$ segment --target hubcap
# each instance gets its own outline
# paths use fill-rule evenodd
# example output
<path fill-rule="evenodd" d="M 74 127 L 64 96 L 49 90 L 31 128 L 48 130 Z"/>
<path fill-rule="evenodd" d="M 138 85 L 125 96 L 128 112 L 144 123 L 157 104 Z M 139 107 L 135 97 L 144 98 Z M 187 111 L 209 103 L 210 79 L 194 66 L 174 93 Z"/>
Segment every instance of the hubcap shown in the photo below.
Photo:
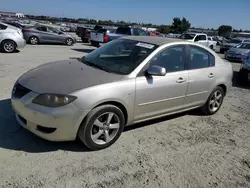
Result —
<path fill-rule="evenodd" d="M 107 144 L 108 143 L 114 139 L 118 132 L 120 127 L 120 122 L 119 117 L 115 114 L 111 112 L 107 112 L 109 113 L 104 113 L 97 118 L 93 124 L 91 130 L 91 138 L 93 142 L 99 145 Z"/>
<path fill-rule="evenodd" d="M 15 47 L 13 43 L 10 42 L 6 42 L 4 45 L 4 49 L 6 52 L 10 52 L 14 51 Z"/>
<path fill-rule="evenodd" d="M 223 97 L 222 93 L 219 91 L 218 91 L 214 92 L 214 93 L 210 100 L 209 105 L 210 110 L 213 112 L 217 111 L 221 105 Z"/>
<path fill-rule="evenodd" d="M 38 42 L 37 38 L 33 37 L 32 37 L 30 41 L 32 44 L 37 44 Z"/>

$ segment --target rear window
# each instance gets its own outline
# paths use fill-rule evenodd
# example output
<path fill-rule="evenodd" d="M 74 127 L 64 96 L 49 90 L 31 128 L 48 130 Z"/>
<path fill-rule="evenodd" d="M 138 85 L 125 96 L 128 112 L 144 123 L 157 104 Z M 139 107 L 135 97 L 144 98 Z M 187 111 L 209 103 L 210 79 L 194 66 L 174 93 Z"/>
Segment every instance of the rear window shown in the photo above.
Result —
<path fill-rule="evenodd" d="M 0 24 L 0 30 L 4 30 L 7 29 L 7 26 L 2 24 Z"/>
<path fill-rule="evenodd" d="M 128 27 L 118 27 L 116 31 L 117 34 L 120 34 L 131 35 L 131 29 Z"/>
<path fill-rule="evenodd" d="M 179 37 L 182 39 L 189 39 L 189 40 L 194 38 L 195 36 L 195 34 L 183 34 Z"/>

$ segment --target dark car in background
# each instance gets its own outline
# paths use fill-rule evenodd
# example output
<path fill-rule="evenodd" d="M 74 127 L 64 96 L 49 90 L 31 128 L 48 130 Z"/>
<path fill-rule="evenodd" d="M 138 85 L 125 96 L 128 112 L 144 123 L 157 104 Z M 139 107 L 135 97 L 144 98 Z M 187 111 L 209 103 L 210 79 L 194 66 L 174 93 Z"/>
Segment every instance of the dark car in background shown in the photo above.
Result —
<path fill-rule="evenodd" d="M 242 58 L 243 59 L 247 56 L 250 51 L 250 42 L 243 42 L 235 46 L 230 48 L 229 50 L 225 52 L 225 59 L 229 60 L 238 61 L 242 62 Z"/>
<path fill-rule="evenodd" d="M 25 26 L 19 23 L 15 22 L 8 21 L 4 21 L 2 22 L 7 24 L 18 28 L 21 29 L 25 28 Z"/>
<path fill-rule="evenodd" d="M 243 62 L 240 69 L 239 74 L 239 80 L 238 78 L 239 83 L 244 85 L 250 83 L 250 52 L 249 52 L 245 55 L 247 56 L 244 56 L 242 60 L 243 60 Z"/>
<path fill-rule="evenodd" d="M 24 38 L 27 42 L 28 43 L 35 45 L 39 43 L 60 44 L 63 44 L 71 46 L 72 45 L 76 42 L 76 39 L 74 37 L 69 34 L 67 34 L 55 28 L 42 25 L 37 25 L 35 26 L 23 29 L 22 30 Z"/>
<path fill-rule="evenodd" d="M 230 40 L 223 41 L 220 46 L 220 53 L 224 53 L 225 52 L 232 47 L 236 46 L 238 44 L 242 43 L 243 40 L 241 39 L 228 39 Z"/>

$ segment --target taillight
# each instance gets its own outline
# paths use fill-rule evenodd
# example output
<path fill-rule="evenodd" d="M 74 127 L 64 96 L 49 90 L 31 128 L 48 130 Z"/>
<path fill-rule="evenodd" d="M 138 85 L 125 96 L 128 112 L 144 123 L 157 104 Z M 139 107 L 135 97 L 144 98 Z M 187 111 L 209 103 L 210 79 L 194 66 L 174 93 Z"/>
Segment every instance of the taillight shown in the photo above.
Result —
<path fill-rule="evenodd" d="M 108 35 L 106 34 L 104 34 L 104 43 L 108 42 Z"/>
<path fill-rule="evenodd" d="M 24 29 L 21 31 L 26 32 L 33 32 L 30 30 Z"/>

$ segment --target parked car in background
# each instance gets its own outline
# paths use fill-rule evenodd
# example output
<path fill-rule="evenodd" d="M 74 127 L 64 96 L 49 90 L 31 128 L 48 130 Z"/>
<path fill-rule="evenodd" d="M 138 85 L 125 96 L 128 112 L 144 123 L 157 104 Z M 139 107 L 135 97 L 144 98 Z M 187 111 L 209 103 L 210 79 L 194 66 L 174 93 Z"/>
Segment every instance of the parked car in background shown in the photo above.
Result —
<path fill-rule="evenodd" d="M 119 26 L 114 32 L 107 32 L 106 30 L 102 29 L 100 29 L 96 31 L 92 31 L 90 34 L 90 41 L 92 46 L 100 47 L 100 43 L 106 43 L 111 41 L 115 39 L 121 38 L 122 37 L 131 35 L 138 36 L 147 36 L 149 35 L 147 32 L 140 28 L 129 26 Z"/>
<path fill-rule="evenodd" d="M 149 36 L 153 36 L 162 37 L 162 36 L 159 32 L 155 31 L 147 31 L 149 34 Z"/>
<path fill-rule="evenodd" d="M 250 42 L 245 42 L 241 43 L 232 47 L 228 50 L 225 53 L 225 59 L 229 60 L 238 61 L 242 62 L 242 58 L 243 60 L 248 54 L 250 50 Z"/>
<path fill-rule="evenodd" d="M 24 37 L 28 44 L 29 43 L 35 45 L 39 43 L 44 43 L 59 44 L 63 44 L 71 46 L 72 45 L 76 42 L 76 39 L 72 36 L 52 27 L 50 27 L 42 25 L 37 25 L 35 26 L 23 29 L 22 30 Z"/>
<path fill-rule="evenodd" d="M 15 22 L 7 21 L 2 22 L 7 24 L 18 28 L 21 29 L 25 28 L 25 26 L 19 23 Z"/>
<path fill-rule="evenodd" d="M 225 52 L 232 47 L 236 46 L 238 44 L 242 43 L 243 40 L 239 39 L 228 39 L 230 40 L 226 40 L 222 41 L 221 45 L 220 46 L 220 53 L 224 53 Z"/>
<path fill-rule="evenodd" d="M 24 128 L 45 139 L 52 141 L 64 141 L 75 140 L 77 136 L 91 150 L 103 149 L 113 144 L 120 136 L 125 126 L 172 114 L 199 108 L 205 115 L 211 115 L 218 112 L 231 85 L 233 73 L 231 64 L 223 60 L 212 50 L 200 44 L 176 39 L 142 36 L 128 36 L 110 42 L 93 51 L 81 59 L 59 61 L 42 65 L 25 73 L 18 79 L 13 88 L 11 98 L 12 107 L 16 113 L 16 119 Z"/>
<path fill-rule="evenodd" d="M 89 28 L 81 26 L 78 26 L 76 30 L 76 35 L 81 38 L 82 42 L 85 43 L 89 43 L 90 39 L 90 32 L 92 31 L 96 31 L 100 29 L 103 29 L 103 26 L 96 25 L 94 28 Z"/>
<path fill-rule="evenodd" d="M 209 41 L 209 37 L 206 34 L 202 33 L 185 33 L 181 35 L 180 38 L 191 42 L 196 42 L 203 45 L 208 47 L 213 50 L 216 49 L 217 41 L 211 40 L 211 36 Z"/>
<path fill-rule="evenodd" d="M 16 49 L 24 48 L 26 44 L 26 42 L 23 37 L 22 31 L 19 29 L 10 25 L 0 22 L 0 49 L 4 52 L 8 53 L 12 53 L 16 51 Z"/>
<path fill-rule="evenodd" d="M 238 82 L 241 84 L 245 84 L 250 83 L 250 52 L 249 52 L 242 58 L 243 64 L 241 66 L 239 73 L 239 77 Z"/>

